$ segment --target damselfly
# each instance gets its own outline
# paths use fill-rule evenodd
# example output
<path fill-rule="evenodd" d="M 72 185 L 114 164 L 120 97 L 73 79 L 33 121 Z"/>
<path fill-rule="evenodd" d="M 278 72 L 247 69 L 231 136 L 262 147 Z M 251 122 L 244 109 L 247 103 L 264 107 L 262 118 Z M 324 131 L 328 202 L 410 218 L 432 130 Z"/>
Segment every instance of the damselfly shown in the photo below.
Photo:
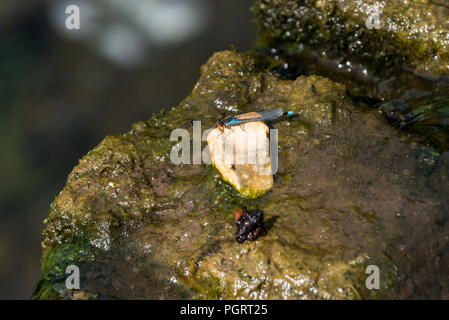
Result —
<path fill-rule="evenodd" d="M 251 112 L 239 115 L 234 116 L 230 116 L 223 119 L 217 121 L 217 125 L 221 128 L 225 127 L 229 128 L 233 126 L 240 125 L 248 122 L 273 120 L 278 118 L 282 116 L 290 116 L 294 114 L 293 111 L 284 112 L 282 108 L 277 108 L 273 109 L 257 112 Z"/>

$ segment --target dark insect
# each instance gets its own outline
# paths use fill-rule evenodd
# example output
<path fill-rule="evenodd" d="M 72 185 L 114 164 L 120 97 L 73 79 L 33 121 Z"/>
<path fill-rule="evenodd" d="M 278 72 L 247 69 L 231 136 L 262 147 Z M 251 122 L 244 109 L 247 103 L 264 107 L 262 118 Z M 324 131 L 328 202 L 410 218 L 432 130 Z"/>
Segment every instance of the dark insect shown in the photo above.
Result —
<path fill-rule="evenodd" d="M 235 223 L 237 227 L 236 238 L 237 242 L 242 243 L 246 240 L 250 241 L 254 241 L 260 236 L 266 235 L 265 227 L 263 222 L 264 214 L 263 210 L 258 210 L 254 213 L 249 213 L 245 207 L 236 210 L 235 215 Z"/>
<path fill-rule="evenodd" d="M 244 210 L 244 209 L 246 210 L 245 206 L 244 208 L 238 208 L 235 213 L 235 223 L 243 216 Z"/>

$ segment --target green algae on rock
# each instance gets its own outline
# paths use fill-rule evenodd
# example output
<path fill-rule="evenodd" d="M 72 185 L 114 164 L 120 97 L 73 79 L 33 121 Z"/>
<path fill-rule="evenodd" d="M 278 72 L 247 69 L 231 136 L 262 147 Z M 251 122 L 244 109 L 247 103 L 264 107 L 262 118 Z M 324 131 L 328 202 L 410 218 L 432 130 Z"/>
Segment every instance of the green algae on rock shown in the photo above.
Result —
<path fill-rule="evenodd" d="M 275 1 L 255 0 L 254 9 L 259 30 L 258 48 L 254 51 L 261 67 L 276 71 L 281 77 L 293 79 L 301 74 L 321 75 L 346 85 L 351 97 L 372 107 L 376 108 L 387 103 L 391 112 L 383 114 L 395 124 L 399 118 L 402 124 L 400 128 L 409 130 L 422 136 L 423 141 L 443 151 L 449 149 L 449 117 L 444 107 L 446 114 L 430 111 L 422 112 L 419 105 L 424 97 L 429 105 L 439 105 L 442 97 L 446 100 L 449 95 L 449 6 L 442 1 L 422 0 L 396 0 L 371 2 L 355 0 L 283 0 Z M 374 4 L 378 9 L 380 24 L 377 29 L 368 24 Z M 408 120 L 409 116 L 419 112 L 421 116 Z"/>
<path fill-rule="evenodd" d="M 304 75 L 293 81 L 280 79 L 268 72 L 258 71 L 252 57 L 233 51 L 215 53 L 201 69 L 201 75 L 191 94 L 175 108 L 134 125 L 130 132 L 116 137 L 107 137 L 83 158 L 68 177 L 67 184 L 52 204 L 44 232 L 42 264 L 43 277 L 35 287 L 33 298 L 116 298 L 303 299 L 349 299 L 422 297 L 446 299 L 449 295 L 449 280 L 446 268 L 449 262 L 447 210 L 449 198 L 447 155 L 436 155 L 413 141 L 415 136 L 401 132 L 388 125 L 378 113 L 354 107 L 344 86 L 322 77 Z M 192 120 L 201 120 L 204 127 L 215 127 L 216 110 L 225 113 L 271 109 L 281 106 L 301 115 L 298 119 L 273 124 L 279 131 L 279 169 L 272 189 L 257 199 L 245 199 L 221 178 L 220 174 L 210 165 L 176 165 L 170 162 L 170 132 L 178 127 L 192 131 Z M 237 244 L 234 238 L 234 210 L 242 206 L 264 209 L 268 234 L 250 243 Z M 68 264 L 78 265 L 81 273 L 81 289 L 76 295 L 64 287 L 65 269 Z M 380 268 L 380 290 L 368 290 L 365 284 L 369 264 Z"/>
<path fill-rule="evenodd" d="M 279 0 L 275 1 L 265 0 L 255 0 L 254 8 L 259 28 L 259 39 L 260 45 L 271 45 L 276 48 L 285 47 L 290 51 L 299 50 L 304 46 L 308 46 L 328 58 L 345 56 L 352 62 L 356 61 L 368 66 L 375 66 L 374 70 L 381 70 L 404 63 L 418 72 L 449 76 L 449 22 L 447 18 L 449 14 L 449 7 L 436 1 L 426 0 L 382 0 L 376 2 L 379 9 L 379 18 L 381 23 L 379 28 L 367 28 L 366 23 L 369 17 L 368 8 L 372 3 L 355 0 Z"/>

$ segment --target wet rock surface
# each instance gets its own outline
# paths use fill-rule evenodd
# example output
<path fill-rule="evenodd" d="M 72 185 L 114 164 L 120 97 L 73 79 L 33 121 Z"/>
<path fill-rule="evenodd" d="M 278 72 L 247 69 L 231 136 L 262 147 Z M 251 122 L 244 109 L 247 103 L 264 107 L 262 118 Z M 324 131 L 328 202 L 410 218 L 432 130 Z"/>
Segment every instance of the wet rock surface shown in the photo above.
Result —
<path fill-rule="evenodd" d="M 421 0 L 384 0 L 371 3 L 358 0 L 326 0 L 322 1 L 306 0 L 282 0 L 278 1 L 256 0 L 254 8 L 259 28 L 259 44 L 272 45 L 276 48 L 285 49 L 291 53 L 312 47 L 323 59 L 342 58 L 353 63 L 361 63 L 369 69 L 361 73 L 366 76 L 390 69 L 394 69 L 404 65 L 423 75 L 449 75 L 449 68 L 447 64 L 449 60 L 449 6 L 443 1 Z M 373 25 L 373 9 L 369 9 L 376 3 L 378 10 L 376 16 L 379 22 L 378 26 Z M 344 64 L 342 68 L 355 68 L 356 66 Z"/>
<path fill-rule="evenodd" d="M 351 97 L 369 107 L 378 108 L 391 123 L 399 128 L 420 134 L 424 142 L 444 151 L 449 149 L 449 107 L 449 30 L 449 7 L 446 1 L 420 0 L 398 0 L 369 2 L 356 0 L 326 0 L 322 1 L 304 0 L 285 0 L 275 1 L 255 0 L 254 10 L 259 29 L 259 42 L 255 53 L 261 66 L 274 71 L 283 78 L 294 79 L 299 75 L 320 75 L 345 84 Z M 373 10 L 369 7 L 377 4 L 379 26 L 373 27 Z"/>
<path fill-rule="evenodd" d="M 68 177 L 67 184 L 52 204 L 44 232 L 42 264 L 43 276 L 34 289 L 34 299 L 63 298 L 212 298 L 235 299 L 240 298 L 287 299 L 449 298 L 447 267 L 449 263 L 448 214 L 449 189 L 447 153 L 441 154 L 416 142 L 416 137 L 391 127 L 379 113 L 354 106 L 343 85 L 319 76 L 302 76 L 293 81 L 280 79 L 271 73 L 259 70 L 250 56 L 232 51 L 215 53 L 201 69 L 201 75 L 191 94 L 174 109 L 154 115 L 151 119 L 134 124 L 131 131 L 121 136 L 107 137 L 81 160 Z M 170 141 L 170 131 L 182 127 L 192 133 L 192 120 L 202 120 L 202 130 L 215 127 L 217 109 L 223 116 L 277 107 L 295 111 L 300 117 L 272 124 L 279 130 L 279 167 L 272 190 L 258 199 L 245 199 L 225 181 L 213 166 L 204 164 L 172 164 L 169 155 L 175 143 Z M 234 211 L 241 206 L 263 209 L 267 236 L 240 244 L 235 241 Z M 65 268 L 72 263 L 80 267 L 81 289 L 76 291 L 65 290 Z M 377 265 L 380 270 L 380 290 L 368 290 L 365 285 L 367 265 Z"/>

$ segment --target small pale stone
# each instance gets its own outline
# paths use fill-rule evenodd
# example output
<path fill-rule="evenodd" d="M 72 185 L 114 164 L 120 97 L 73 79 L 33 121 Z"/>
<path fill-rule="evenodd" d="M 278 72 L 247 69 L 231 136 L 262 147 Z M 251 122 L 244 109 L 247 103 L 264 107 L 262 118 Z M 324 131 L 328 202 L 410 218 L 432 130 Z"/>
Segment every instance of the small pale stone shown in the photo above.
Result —
<path fill-rule="evenodd" d="M 254 198 L 262 195 L 272 188 L 273 184 L 273 176 L 270 157 L 270 152 L 269 129 L 265 123 L 260 121 L 257 121 L 222 129 L 217 128 L 210 132 L 207 138 L 211 157 L 213 165 L 218 169 L 224 179 L 231 184 L 244 196 L 250 198 Z"/>

